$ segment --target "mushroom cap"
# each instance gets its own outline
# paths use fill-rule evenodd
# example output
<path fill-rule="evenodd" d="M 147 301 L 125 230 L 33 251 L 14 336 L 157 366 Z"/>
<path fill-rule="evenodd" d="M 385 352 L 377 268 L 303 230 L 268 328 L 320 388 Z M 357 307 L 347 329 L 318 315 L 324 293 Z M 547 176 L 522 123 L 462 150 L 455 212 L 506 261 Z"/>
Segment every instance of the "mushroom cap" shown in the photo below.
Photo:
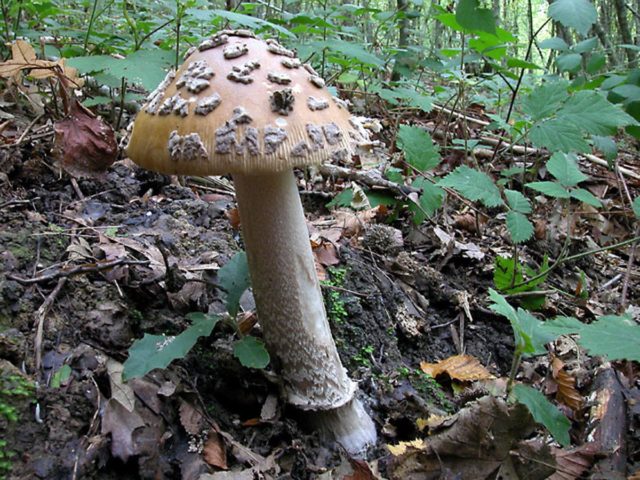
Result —
<path fill-rule="evenodd" d="M 360 138 L 360 134 L 344 102 L 333 97 L 324 86 L 324 82 L 309 65 L 302 65 L 292 52 L 279 45 L 276 41 L 257 39 L 249 30 L 219 32 L 191 51 L 177 72 L 170 72 L 157 89 L 150 94 L 145 105 L 136 117 L 127 149 L 128 156 L 142 167 L 170 174 L 206 175 L 231 173 L 250 174 L 282 171 L 293 167 L 320 163 L 330 157 L 347 158 L 352 140 Z"/>

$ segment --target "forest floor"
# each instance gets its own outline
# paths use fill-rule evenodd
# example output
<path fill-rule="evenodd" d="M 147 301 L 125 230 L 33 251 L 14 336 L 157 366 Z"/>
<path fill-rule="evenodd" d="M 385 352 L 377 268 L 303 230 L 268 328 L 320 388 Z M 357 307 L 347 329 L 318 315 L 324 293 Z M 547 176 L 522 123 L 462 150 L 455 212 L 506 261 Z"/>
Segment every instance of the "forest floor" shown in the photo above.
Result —
<path fill-rule="evenodd" d="M 235 330 L 221 323 L 185 357 L 165 368 L 123 384 L 120 373 L 131 343 L 145 333 L 176 335 L 188 326 L 188 312 L 224 312 L 223 292 L 216 286 L 216 273 L 243 245 L 234 221 L 234 199 L 230 182 L 185 180 L 178 186 L 167 177 L 145 171 L 122 158 L 100 179 L 74 179 L 58 172 L 50 153 L 53 141 L 52 126 L 35 127 L 21 139 L 26 123 L 4 130 L 0 152 L 0 365 L 2 376 L 1 408 L 13 411 L 12 419 L 2 416 L 2 467 L 8 479 L 181 479 L 190 480 L 274 478 L 370 479 L 375 478 L 623 478 L 640 467 L 640 399 L 637 364 L 589 357 L 568 337 L 554 343 L 549 354 L 524 360 L 517 379 L 546 393 L 572 421 L 571 446 L 562 448 L 520 408 L 502 399 L 513 356 L 514 340 L 510 322 L 488 308 L 487 291 L 493 287 L 494 257 L 511 253 L 501 218 L 483 216 L 479 233 L 474 211 L 453 198 L 435 218 L 417 227 L 401 217 L 392 223 L 377 212 L 330 211 L 324 206 L 339 186 L 328 180 L 312 182 L 299 175 L 331 325 L 344 364 L 359 385 L 359 396 L 376 423 L 380 441 L 365 461 L 352 459 L 305 428 L 299 415 L 283 404 L 267 371 L 242 367 L 230 349 Z M 589 322 L 597 316 L 617 313 L 630 247 L 597 253 L 556 268 L 543 287 L 548 291 L 542 316 L 568 315 Z M 571 254 L 631 237 L 624 215 L 615 212 L 620 180 L 601 166 L 582 165 L 592 178 L 589 187 L 598 197 L 610 199 L 608 212 L 585 212 L 572 227 Z M 566 236 L 557 205 L 550 201 L 535 212 L 537 239 L 522 250 L 523 259 L 534 266 L 559 252 Z M 459 365 L 433 378 L 421 371 L 421 362 L 434 362 L 460 355 L 469 372 Z M 631 270 L 627 300 L 637 321 L 640 296 L 638 269 Z M 571 404 L 557 395 L 568 373 L 579 402 Z M 615 417 L 593 412 L 603 394 L 618 401 L 604 404 Z M 244 295 L 244 319 L 251 318 L 252 298 Z M 640 159 L 630 157 L 625 164 L 640 172 Z M 458 160 L 453 153 L 441 168 L 449 171 Z M 609 431 L 617 440 L 614 448 L 602 438 Z M 416 438 L 438 441 L 438 448 L 429 448 Z M 639 182 L 629 179 L 629 187 L 637 192 Z"/>

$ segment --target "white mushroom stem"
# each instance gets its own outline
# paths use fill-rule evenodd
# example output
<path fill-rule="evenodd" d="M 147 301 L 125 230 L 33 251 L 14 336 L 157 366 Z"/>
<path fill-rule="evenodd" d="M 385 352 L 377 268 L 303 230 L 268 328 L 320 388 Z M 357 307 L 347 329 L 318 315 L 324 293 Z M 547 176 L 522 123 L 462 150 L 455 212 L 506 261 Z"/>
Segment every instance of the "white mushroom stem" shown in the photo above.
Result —
<path fill-rule="evenodd" d="M 293 171 L 259 175 L 234 175 L 234 182 L 253 290 L 259 317 L 268 349 L 279 360 L 288 402 L 303 410 L 320 412 L 314 420 L 314 424 L 333 435 L 340 444 L 351 453 L 358 453 L 375 442 L 376 432 L 372 421 L 354 396 L 356 385 L 349 378 L 340 360 L 331 333 L 316 272 L 304 215 Z"/>

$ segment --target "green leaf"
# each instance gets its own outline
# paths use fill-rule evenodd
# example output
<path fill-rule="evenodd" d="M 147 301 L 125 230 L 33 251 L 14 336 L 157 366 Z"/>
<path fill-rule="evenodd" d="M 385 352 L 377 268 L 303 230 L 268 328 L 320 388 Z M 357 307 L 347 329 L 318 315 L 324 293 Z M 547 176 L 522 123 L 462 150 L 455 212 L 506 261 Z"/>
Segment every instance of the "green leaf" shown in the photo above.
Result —
<path fill-rule="evenodd" d="M 466 198 L 472 201 L 481 201 L 486 207 L 493 207 L 503 205 L 500 192 L 491 178 L 484 173 L 463 165 L 458 167 L 452 172 L 438 182 L 438 186 L 451 188 L 459 193 Z"/>
<path fill-rule="evenodd" d="M 124 78 L 131 84 L 140 84 L 147 90 L 153 90 L 165 78 L 167 69 L 172 65 L 175 59 L 174 52 L 157 49 L 150 49 L 146 50 L 139 50 L 130 54 L 124 59 L 119 59 L 106 55 L 69 58 L 67 64 L 76 68 L 82 73 L 89 73 L 102 71 L 118 78 Z"/>
<path fill-rule="evenodd" d="M 490 9 L 480 8 L 478 0 L 460 0 L 456 8 L 455 18 L 462 27 L 471 31 L 482 31 L 494 34 L 496 33 L 496 27 L 493 13 Z"/>
<path fill-rule="evenodd" d="M 273 29 L 288 37 L 297 37 L 292 32 L 281 26 L 263 19 L 242 14 L 235 12 L 218 9 L 210 10 L 203 8 L 189 9 L 186 11 L 192 15 L 194 11 L 199 13 L 203 11 L 212 15 L 220 17 L 242 26 L 248 27 L 255 30 L 266 27 Z"/>
<path fill-rule="evenodd" d="M 560 119 L 566 122 L 580 126 L 582 130 L 592 134 L 601 135 L 607 135 L 614 132 L 618 127 L 638 124 L 635 120 L 617 106 L 612 104 L 599 94 L 592 91 L 579 91 L 571 97 L 569 99 L 557 114 Z"/>
<path fill-rule="evenodd" d="M 569 317 L 559 316 L 551 320 L 544 322 L 542 328 L 550 334 L 556 336 L 575 334 L 580 332 L 585 325 L 574 317 Z"/>
<path fill-rule="evenodd" d="M 584 135 L 577 125 L 568 122 L 562 119 L 555 118 L 544 121 L 533 126 L 530 132 L 530 139 L 533 145 L 540 148 L 546 148 L 552 151 L 571 152 L 569 151 L 587 152 L 591 150 L 584 138 Z"/>
<path fill-rule="evenodd" d="M 596 322 L 581 327 L 579 343 L 592 355 L 601 355 L 606 356 L 611 360 L 623 360 L 640 361 L 640 325 L 633 321 L 630 316 L 616 316 L 611 315 L 600 317 Z"/>
<path fill-rule="evenodd" d="M 516 350 L 520 352 L 524 357 L 546 354 L 546 350 L 545 345 L 555 339 L 553 335 L 543 329 L 543 323 L 528 312 L 520 308 L 516 310 L 510 305 L 504 297 L 492 289 L 489 289 L 489 296 L 493 303 L 488 308 L 505 317 L 510 321 L 514 333 L 514 337 L 516 344 Z"/>
<path fill-rule="evenodd" d="M 51 379 L 50 386 L 52 388 L 58 388 L 68 380 L 71 376 L 72 370 L 70 366 L 65 364 L 58 369 L 54 374 Z"/>
<path fill-rule="evenodd" d="M 560 55 L 556 58 L 556 62 L 558 69 L 562 72 L 574 72 L 578 70 L 581 64 L 582 60 L 582 55 L 575 53 L 568 53 L 566 54 Z"/>
<path fill-rule="evenodd" d="M 354 197 L 354 193 L 352 188 L 347 188 L 335 196 L 331 201 L 326 204 L 326 207 L 330 209 L 336 207 L 341 207 L 345 208 L 350 207 L 352 201 Z"/>
<path fill-rule="evenodd" d="M 548 82 L 536 88 L 528 95 L 524 99 L 522 103 L 522 109 L 527 114 L 535 121 L 548 117 L 556 112 L 560 106 L 569 96 L 567 91 L 568 83 L 562 80 Z"/>
<path fill-rule="evenodd" d="M 632 208 L 636 218 L 640 219 L 640 196 L 635 198 L 632 204 Z"/>
<path fill-rule="evenodd" d="M 604 136 L 593 135 L 591 139 L 594 147 L 598 150 L 603 153 L 604 157 L 609 161 L 615 159 L 618 153 L 618 151 L 616 143 L 612 137 Z"/>
<path fill-rule="evenodd" d="M 548 13 L 550 17 L 567 27 L 574 28 L 583 35 L 587 34 L 597 18 L 597 13 L 595 7 L 587 0 L 554 0 L 552 4 L 549 6 Z"/>
<path fill-rule="evenodd" d="M 218 281 L 220 285 L 227 293 L 227 303 L 226 308 L 231 317 L 235 317 L 238 312 L 240 299 L 245 290 L 250 287 L 250 279 L 246 254 L 245 252 L 239 252 L 218 271 Z"/>
<path fill-rule="evenodd" d="M 577 157 L 573 154 L 566 154 L 558 152 L 553 154 L 546 164 L 547 170 L 565 187 L 572 187 L 589 178 L 581 172 L 577 164 Z"/>
<path fill-rule="evenodd" d="M 528 267 L 524 267 L 520 264 L 515 262 L 512 258 L 497 256 L 495 260 L 493 279 L 496 288 L 506 293 L 515 293 L 527 291 L 531 291 L 546 281 L 547 275 L 543 275 L 536 279 L 524 283 L 525 281 L 523 270 L 527 272 L 527 278 L 537 277 L 542 272 L 548 269 L 548 260 L 546 256 L 538 271 Z M 523 284 L 512 289 L 510 285 Z"/>
<path fill-rule="evenodd" d="M 246 336 L 235 342 L 233 346 L 233 351 L 234 355 L 240 362 L 244 366 L 250 368 L 265 368 L 269 363 L 270 357 L 262 341 L 252 336 Z"/>
<path fill-rule="evenodd" d="M 135 341 L 129 350 L 129 358 L 124 362 L 123 381 L 143 376 L 152 370 L 158 368 L 166 368 L 173 360 L 184 358 L 201 336 L 209 336 L 220 317 L 197 313 L 187 315 L 193 322 L 191 326 L 177 336 L 157 335 L 145 334 L 143 338 Z"/>
<path fill-rule="evenodd" d="M 539 49 L 550 49 L 554 50 L 563 51 L 568 50 L 569 46 L 562 38 L 558 37 L 552 37 L 539 42 Z"/>
<path fill-rule="evenodd" d="M 330 51 L 339 53 L 348 58 L 365 65 L 380 67 L 384 66 L 385 62 L 381 59 L 368 51 L 360 44 L 353 42 L 349 42 L 333 38 L 333 39 L 325 41 L 315 41 L 310 44 L 315 50 L 320 51 L 327 49 Z"/>
<path fill-rule="evenodd" d="M 541 182 L 532 182 L 525 184 L 525 186 L 532 189 L 540 192 L 546 195 L 556 198 L 570 198 L 570 192 L 557 182 L 543 181 Z"/>
<path fill-rule="evenodd" d="M 526 61 L 518 58 L 512 57 L 507 58 L 507 66 L 510 68 L 520 68 L 532 70 L 543 68 L 531 62 Z"/>
<path fill-rule="evenodd" d="M 407 162 L 419 171 L 424 172 L 437 166 L 440 161 L 440 157 L 437 145 L 433 143 L 430 135 L 424 130 L 418 127 L 401 125 L 398 132 L 398 141 L 400 148 L 404 151 Z"/>
<path fill-rule="evenodd" d="M 570 443 L 569 431 L 571 424 L 567 417 L 540 392 L 534 388 L 520 384 L 516 384 L 513 389 L 513 393 L 518 402 L 526 406 L 529 410 L 536 422 L 543 425 L 551 434 L 558 443 L 566 448 Z"/>
<path fill-rule="evenodd" d="M 594 207 L 599 208 L 603 206 L 600 200 L 588 191 L 581 188 L 577 188 L 570 191 L 571 197 Z"/>
<path fill-rule="evenodd" d="M 579 42 L 572 46 L 573 51 L 580 54 L 589 52 L 598 46 L 598 41 L 597 37 L 592 37 L 585 40 Z"/>
<path fill-rule="evenodd" d="M 600 52 L 592 54 L 587 63 L 586 69 L 587 73 L 594 75 L 606 66 L 606 56 Z"/>
<path fill-rule="evenodd" d="M 532 212 L 530 201 L 520 192 L 515 190 L 505 189 L 504 192 L 507 202 L 508 206 L 513 210 L 520 213 L 527 214 Z"/>
<path fill-rule="evenodd" d="M 614 87 L 612 90 L 612 92 L 625 98 L 625 101 L 635 101 L 640 100 L 640 86 L 631 84 L 624 84 Z"/>
<path fill-rule="evenodd" d="M 444 197 L 444 192 L 443 190 L 426 179 L 418 176 L 412 183 L 413 187 L 423 190 L 418 199 L 418 206 L 413 202 L 409 204 L 409 209 L 413 215 L 413 220 L 414 224 L 418 225 L 423 222 L 426 218 L 434 215 L 437 210 L 441 207 Z"/>
<path fill-rule="evenodd" d="M 532 224 L 524 214 L 514 211 L 509 211 L 506 216 L 506 225 L 514 243 L 519 244 L 528 241 L 533 235 L 534 229 Z"/>
<path fill-rule="evenodd" d="M 439 21 L 444 25 L 450 28 L 455 31 L 462 32 L 466 29 L 459 24 L 456 19 L 456 15 L 452 13 L 445 13 L 436 16 L 435 18 Z"/>

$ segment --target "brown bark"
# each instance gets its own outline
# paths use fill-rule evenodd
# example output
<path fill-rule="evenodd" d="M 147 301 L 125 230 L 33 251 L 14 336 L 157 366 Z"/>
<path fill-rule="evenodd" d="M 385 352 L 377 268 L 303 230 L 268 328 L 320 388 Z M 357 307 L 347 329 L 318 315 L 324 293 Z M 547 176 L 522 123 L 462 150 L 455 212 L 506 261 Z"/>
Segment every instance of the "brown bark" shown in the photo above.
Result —
<path fill-rule="evenodd" d="M 622 43 L 629 45 L 633 45 L 633 39 L 631 33 L 627 16 L 627 10 L 625 6 L 625 0 L 613 0 L 613 4 L 615 9 L 616 15 L 618 22 L 618 26 Z M 629 67 L 634 68 L 637 63 L 637 53 L 632 49 L 626 47 L 625 51 Z"/>

